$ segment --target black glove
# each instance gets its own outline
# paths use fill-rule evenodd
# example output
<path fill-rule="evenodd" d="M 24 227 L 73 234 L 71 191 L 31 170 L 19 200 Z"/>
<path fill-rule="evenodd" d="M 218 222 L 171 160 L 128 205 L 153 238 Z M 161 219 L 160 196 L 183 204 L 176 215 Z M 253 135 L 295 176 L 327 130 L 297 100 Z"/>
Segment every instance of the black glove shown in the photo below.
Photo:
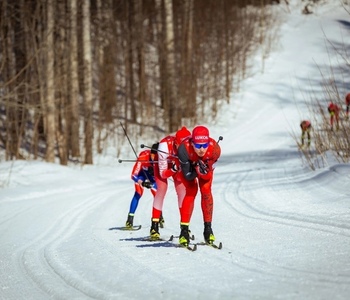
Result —
<path fill-rule="evenodd" d="M 197 170 L 203 175 L 207 174 L 208 172 L 208 168 L 206 164 L 201 160 L 199 160 L 198 163 L 198 168 Z"/>
<path fill-rule="evenodd" d="M 153 178 L 154 174 L 154 167 L 152 166 L 153 167 L 148 167 L 148 172 Z"/>
<path fill-rule="evenodd" d="M 143 181 L 142 184 L 142 186 L 148 189 L 151 189 L 152 187 L 152 183 L 148 181 Z"/>
<path fill-rule="evenodd" d="M 173 172 L 177 172 L 178 170 L 178 168 L 174 162 L 171 168 L 171 169 Z"/>

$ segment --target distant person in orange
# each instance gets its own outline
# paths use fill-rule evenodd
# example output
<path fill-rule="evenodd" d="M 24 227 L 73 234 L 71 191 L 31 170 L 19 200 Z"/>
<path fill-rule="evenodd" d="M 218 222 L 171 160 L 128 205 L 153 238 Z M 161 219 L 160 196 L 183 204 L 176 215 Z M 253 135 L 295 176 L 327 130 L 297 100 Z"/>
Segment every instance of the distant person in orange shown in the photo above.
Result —
<path fill-rule="evenodd" d="M 345 98 L 346 110 L 346 119 L 350 118 L 349 117 L 349 113 L 350 101 L 350 93 L 348 93 Z"/>
<path fill-rule="evenodd" d="M 334 103 L 332 102 L 330 102 L 328 106 L 328 111 L 330 115 L 330 120 L 331 130 L 333 130 L 333 128 L 334 118 L 336 121 L 336 128 L 338 131 L 339 127 L 339 119 L 340 107 Z"/>
<path fill-rule="evenodd" d="M 307 135 L 308 140 L 307 144 L 308 148 L 311 144 L 311 133 L 310 135 L 311 127 L 311 122 L 307 120 L 303 120 L 300 124 L 301 130 L 302 131 L 301 138 L 301 145 L 304 146 L 305 135 Z"/>

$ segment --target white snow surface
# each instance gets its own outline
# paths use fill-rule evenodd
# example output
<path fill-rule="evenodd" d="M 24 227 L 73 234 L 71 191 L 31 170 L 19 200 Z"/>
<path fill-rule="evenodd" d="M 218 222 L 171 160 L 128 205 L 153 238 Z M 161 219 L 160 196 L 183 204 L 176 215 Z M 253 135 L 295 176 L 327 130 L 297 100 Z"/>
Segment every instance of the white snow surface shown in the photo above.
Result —
<path fill-rule="evenodd" d="M 179 248 L 168 242 L 149 242 L 142 240 L 149 235 L 152 204 L 152 194 L 146 190 L 137 209 L 134 223 L 142 225 L 141 230 L 132 232 L 119 230 L 125 223 L 134 189 L 130 176 L 132 163 L 118 163 L 116 156 L 95 158 L 97 164 L 92 166 L 63 166 L 37 161 L 0 162 L 0 299 L 257 299 L 348 299 L 350 292 L 350 168 L 348 164 L 332 163 L 314 172 L 303 162 L 291 133 L 300 134 L 299 122 L 310 115 L 305 106 L 310 90 L 323 100 L 320 68 L 345 64 L 333 51 L 329 41 L 341 47 L 349 47 L 349 14 L 336 2 L 320 7 L 311 15 L 302 15 L 299 1 L 293 0 L 289 11 L 281 6 L 281 19 L 280 38 L 266 62 L 262 74 L 260 55 L 256 55 L 256 72 L 244 82 L 240 93 L 234 94 L 230 104 L 224 108 L 216 124 L 207 124 L 213 138 L 223 136 L 221 158 L 216 167 L 213 186 L 214 202 L 213 228 L 217 241 L 224 243 L 221 251 L 202 245 L 194 252 Z M 164 206 L 165 229 L 161 229 L 161 236 L 166 239 L 179 233 L 179 213 L 173 185 L 171 181 Z M 202 242 L 203 222 L 198 194 L 190 227 L 196 242 Z M 346 86 L 340 84 L 339 89 L 345 96 Z M 129 150 L 129 155 L 121 158 L 134 159 L 133 152 Z"/>

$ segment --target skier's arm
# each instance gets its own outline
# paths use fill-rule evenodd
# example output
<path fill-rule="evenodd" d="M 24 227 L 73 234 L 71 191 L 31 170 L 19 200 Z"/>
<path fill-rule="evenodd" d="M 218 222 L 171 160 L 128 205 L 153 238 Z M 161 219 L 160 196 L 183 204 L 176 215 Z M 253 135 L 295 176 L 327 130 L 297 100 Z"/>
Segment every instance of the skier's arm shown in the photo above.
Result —
<path fill-rule="evenodd" d="M 142 168 L 142 162 L 138 161 L 134 164 L 134 166 L 131 174 L 131 178 L 134 182 L 138 183 L 139 179 L 139 174 Z"/>
<path fill-rule="evenodd" d="M 213 147 L 211 150 L 212 154 L 210 158 L 206 161 L 207 165 L 209 171 L 213 171 L 215 168 L 215 164 L 218 160 L 220 157 L 221 153 L 221 149 L 218 143 L 214 140 L 211 143 L 210 148 L 212 144 L 212 148 Z"/>
<path fill-rule="evenodd" d="M 169 168 L 168 160 L 169 162 L 169 154 L 170 150 L 168 146 L 168 144 L 165 140 L 165 142 L 161 142 L 159 145 L 158 150 L 160 150 L 158 153 L 158 165 L 159 171 L 161 178 L 166 179 L 171 176 L 172 176 L 176 173 L 176 169 Z"/>
<path fill-rule="evenodd" d="M 178 157 L 180 162 L 181 168 L 181 170 L 184 176 L 187 180 L 192 180 L 196 178 L 197 177 L 197 173 L 192 163 L 189 159 L 187 151 L 184 145 L 182 144 L 181 144 L 178 149 Z"/>

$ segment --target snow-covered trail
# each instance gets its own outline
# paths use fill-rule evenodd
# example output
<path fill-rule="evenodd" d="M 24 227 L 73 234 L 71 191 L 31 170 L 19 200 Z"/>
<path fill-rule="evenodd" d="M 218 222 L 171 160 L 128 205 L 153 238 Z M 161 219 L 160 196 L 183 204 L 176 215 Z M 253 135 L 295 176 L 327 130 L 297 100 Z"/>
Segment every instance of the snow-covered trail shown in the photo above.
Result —
<path fill-rule="evenodd" d="M 78 174 L 62 169 L 66 174 L 65 190 L 36 196 L 31 184 L 23 188 L 16 200 L 9 198 L 1 201 L 0 246 L 1 262 L 1 286 L 0 295 L 2 299 L 115 299 L 129 298 L 133 299 L 148 298 L 180 299 L 188 297 L 199 299 L 209 294 L 213 299 L 292 298 L 314 299 L 315 291 L 325 299 L 329 298 L 342 299 L 350 292 L 350 266 L 348 260 L 348 251 L 350 244 L 349 193 L 342 183 L 349 172 L 349 166 L 340 165 L 327 170 L 310 173 L 301 168 L 290 169 L 289 165 L 297 165 L 298 157 L 290 158 L 291 153 L 273 155 L 273 161 L 269 160 L 268 153 L 259 152 L 240 158 L 236 156 L 223 157 L 222 165 L 217 169 L 214 190 L 216 197 L 214 231 L 217 237 L 224 245 L 223 250 L 215 250 L 205 246 L 199 246 L 197 251 L 192 253 L 184 249 L 179 249 L 166 242 L 147 242 L 142 239 L 148 236 L 150 220 L 151 197 L 146 194 L 140 204 L 135 220 L 144 226 L 140 231 L 128 232 L 119 230 L 125 220 L 131 195 L 129 181 L 120 183 L 117 176 L 116 183 L 111 181 L 89 187 L 85 184 L 79 188 L 71 180 Z M 164 238 L 178 234 L 178 215 L 174 190 L 170 188 L 164 211 L 167 226 L 161 232 Z M 191 229 L 197 241 L 201 241 L 202 229 L 201 212 L 197 198 Z M 114 174 L 113 169 L 107 168 L 103 171 L 106 176 Z M 61 168 L 54 166 L 56 172 Z"/>
<path fill-rule="evenodd" d="M 218 242 L 223 242 L 223 249 L 216 250 L 206 246 L 199 246 L 196 252 L 180 249 L 167 242 L 149 242 L 142 240 L 149 235 L 152 201 L 151 195 L 147 190 L 141 199 L 134 222 L 142 225 L 142 229 L 134 232 L 121 231 L 120 227 L 124 225 L 133 193 L 133 184 L 130 179 L 131 163 L 118 164 L 115 157 L 106 165 L 78 167 L 66 167 L 38 162 L 4 162 L 0 164 L 0 182 L 7 185 L 0 190 L 0 299 L 188 299 L 347 299 L 350 292 L 350 267 L 349 256 L 350 242 L 349 165 L 339 164 L 313 172 L 303 165 L 290 130 L 298 132 L 300 119 L 306 117 L 307 111 L 299 112 L 306 98 L 299 89 L 300 82 L 293 86 L 291 80 L 297 72 L 297 81 L 312 77 L 316 83 L 323 80 L 315 63 L 328 57 L 321 22 L 335 41 L 343 40 L 338 31 L 340 20 L 348 20 L 348 15 L 341 10 L 331 9 L 326 15 L 302 16 L 296 11 L 286 17 L 286 22 L 281 26 L 282 38 L 280 47 L 266 62 L 266 72 L 248 79 L 232 105 L 227 108 L 216 125 L 209 126 L 213 137 L 223 136 L 221 157 L 215 172 L 213 191 L 215 199 L 213 229 Z M 163 238 L 179 234 L 179 214 L 174 189 L 171 182 L 164 206 L 165 228 L 160 230 Z M 199 196 L 196 204 L 190 227 L 196 242 L 202 241 L 203 226 Z"/>

